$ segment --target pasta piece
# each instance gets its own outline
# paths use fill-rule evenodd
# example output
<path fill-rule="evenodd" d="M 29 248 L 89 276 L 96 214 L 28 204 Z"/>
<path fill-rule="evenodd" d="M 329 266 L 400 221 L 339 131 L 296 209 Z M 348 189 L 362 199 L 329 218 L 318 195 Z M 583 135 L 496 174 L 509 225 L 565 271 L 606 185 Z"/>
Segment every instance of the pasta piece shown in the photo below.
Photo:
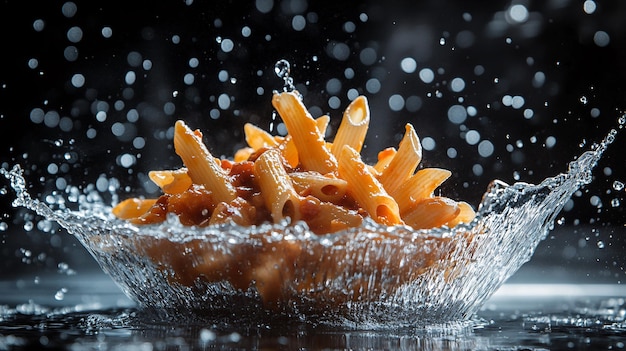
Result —
<path fill-rule="evenodd" d="M 445 224 L 449 227 L 452 228 L 461 223 L 470 223 L 474 218 L 477 215 L 471 205 L 466 202 L 461 201 L 457 203 L 459 207 L 460 211 L 458 215 L 453 219 Z"/>
<path fill-rule="evenodd" d="M 374 166 L 375 170 L 380 174 L 389 164 L 396 154 L 397 152 L 395 148 L 391 147 L 390 147 L 383 150 L 378 153 L 378 160 L 376 164 Z"/>
<path fill-rule="evenodd" d="M 419 139 L 412 125 L 408 123 L 405 128 L 405 134 L 399 145 L 397 152 L 387 166 L 383 170 L 379 178 L 379 180 L 388 192 L 392 193 L 414 173 L 422 157 L 422 150 Z"/>
<path fill-rule="evenodd" d="M 345 180 L 334 177 L 330 175 L 322 175 L 316 172 L 292 172 L 290 176 L 295 189 L 302 196 L 311 195 L 325 202 L 339 203 L 345 195 L 347 188 L 347 183 Z"/>
<path fill-rule="evenodd" d="M 235 152 L 233 159 L 234 163 L 247 161 L 254 153 L 255 151 L 253 148 L 249 147 L 243 147 Z"/>
<path fill-rule="evenodd" d="M 335 157 L 339 157 L 340 154 L 344 145 L 352 147 L 355 151 L 360 153 L 362 148 L 369 124 L 370 118 L 370 113 L 367 100 L 364 96 L 360 96 L 353 100 L 345 111 L 340 125 L 334 139 L 331 151 Z"/>
<path fill-rule="evenodd" d="M 416 204 L 408 211 L 404 213 L 402 217 L 406 224 L 417 230 L 433 228 L 442 226 L 455 218 L 460 213 L 460 209 L 457 203 L 450 199 L 442 197 L 433 197 L 424 199 Z"/>
<path fill-rule="evenodd" d="M 447 170 L 438 168 L 425 168 L 418 171 L 394 191 L 389 194 L 397 201 L 401 213 L 414 206 L 415 203 L 432 196 L 433 191 L 443 183 L 447 179 L 451 176 L 451 172 Z"/>
<path fill-rule="evenodd" d="M 324 115 L 315 119 L 318 130 L 321 135 L 324 136 L 326 135 L 327 129 L 330 122 L 330 118 L 328 115 Z"/>
<path fill-rule="evenodd" d="M 272 100 L 273 105 L 280 115 L 297 149 L 300 163 L 308 170 L 316 171 L 323 174 L 332 172 L 337 169 L 337 162 L 335 158 L 326 147 L 326 143 L 317 126 L 317 124 L 306 109 L 296 92 L 285 92 L 281 93 L 275 93 Z"/>
<path fill-rule="evenodd" d="M 292 137 L 291 136 L 287 136 L 279 147 L 283 156 L 289 165 L 293 168 L 297 167 L 299 162 L 299 158 L 298 151 Z"/>
<path fill-rule="evenodd" d="M 236 192 L 227 175 L 210 153 L 202 142 L 201 136 L 193 132 L 187 127 L 185 123 L 179 120 L 175 123 L 174 144 L 176 153 L 180 156 L 187 168 L 190 177 L 194 183 L 203 185 L 206 189 L 212 192 L 214 197 L 217 202 L 229 202 L 236 198 Z"/>
<path fill-rule="evenodd" d="M 386 225 L 391 225 L 402 224 L 397 203 L 385 190 L 366 165 L 362 161 L 358 153 L 349 146 L 345 145 L 339 158 L 338 171 L 340 177 L 348 182 L 348 192 L 367 213 L 377 222 Z"/>
<path fill-rule="evenodd" d="M 182 168 L 177 170 L 172 170 L 150 171 L 149 174 L 149 178 L 167 194 L 173 194 L 180 193 L 188 189 L 192 185 L 192 181 L 188 174 L 186 168 Z"/>
<path fill-rule="evenodd" d="M 254 174 L 257 179 L 266 206 L 270 211 L 274 223 L 278 223 L 289 216 L 293 222 L 298 221 L 300 217 L 299 205 L 300 199 L 292 184 L 290 179 L 282 164 L 280 153 L 274 149 L 270 149 L 258 157 L 254 164 Z"/>
<path fill-rule="evenodd" d="M 317 234 L 324 234 L 336 232 L 336 231 L 358 226 L 362 223 L 362 218 L 357 211 L 347 209 L 341 206 L 328 202 L 323 202 L 313 196 L 306 196 L 301 202 L 300 207 L 302 215 L 302 219 L 306 222 L 311 230 Z"/>
<path fill-rule="evenodd" d="M 146 199 L 130 198 L 121 202 L 115 206 L 112 210 L 113 215 L 121 219 L 128 220 L 138 218 L 145 214 L 156 203 L 157 199 Z"/>
<path fill-rule="evenodd" d="M 255 151 L 265 147 L 274 147 L 278 144 L 274 137 L 262 129 L 250 123 L 246 123 L 244 126 L 244 132 L 247 144 Z"/>

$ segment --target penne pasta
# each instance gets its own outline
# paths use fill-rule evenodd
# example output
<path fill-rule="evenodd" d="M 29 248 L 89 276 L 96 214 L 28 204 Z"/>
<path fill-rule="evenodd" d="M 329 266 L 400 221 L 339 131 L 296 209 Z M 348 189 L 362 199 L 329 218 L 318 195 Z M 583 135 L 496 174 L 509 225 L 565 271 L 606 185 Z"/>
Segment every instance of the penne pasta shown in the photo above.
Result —
<path fill-rule="evenodd" d="M 399 145 L 398 150 L 386 167 L 383 170 L 379 178 L 380 181 L 388 192 L 393 192 L 414 173 L 422 157 L 422 150 L 419 139 L 412 125 L 407 124 L 405 128 L 405 134 Z"/>
<path fill-rule="evenodd" d="M 383 150 L 378 153 L 378 159 L 377 163 L 373 166 L 374 168 L 377 172 L 379 174 L 386 168 L 394 157 L 397 152 L 395 148 L 391 147 L 390 147 Z"/>
<path fill-rule="evenodd" d="M 345 145 L 339 159 L 338 170 L 339 176 L 348 182 L 348 191 L 365 211 L 375 220 L 381 224 L 390 225 L 402 224 L 397 203 L 385 190 L 368 168 L 362 161 L 358 153 L 349 146 Z"/>
<path fill-rule="evenodd" d="M 450 199 L 442 197 L 433 197 L 421 200 L 405 213 L 402 217 L 406 224 L 415 229 L 426 229 L 443 226 L 456 217 L 460 213 L 460 209 L 457 203 Z"/>
<path fill-rule="evenodd" d="M 370 117 L 370 113 L 367 100 L 364 96 L 360 96 L 353 100 L 352 102 L 345 111 L 340 125 L 335 136 L 331 151 L 335 157 L 339 157 L 340 154 L 344 145 L 347 145 L 351 147 L 357 152 L 361 151 L 368 128 Z"/>
<path fill-rule="evenodd" d="M 273 96 L 272 103 L 280 115 L 297 149 L 300 162 L 306 169 L 319 172 L 323 174 L 335 171 L 337 167 L 337 162 L 335 158 L 327 148 L 325 141 L 317 126 L 317 124 L 306 109 L 296 92 L 284 92 Z"/>
<path fill-rule="evenodd" d="M 396 199 L 401 213 L 412 207 L 415 203 L 432 196 L 433 191 L 443 183 L 452 174 L 448 170 L 436 168 L 425 168 L 418 171 L 399 187 L 394 191 L 389 194 Z"/>
<path fill-rule="evenodd" d="M 451 228 L 461 223 L 469 223 L 475 218 L 476 214 L 474 210 L 471 205 L 466 202 L 460 201 L 458 204 L 460 211 L 457 216 L 446 224 L 446 225 Z"/>
<path fill-rule="evenodd" d="M 247 144 L 255 151 L 265 147 L 274 147 L 278 144 L 275 138 L 271 135 L 265 131 L 258 127 L 250 123 L 246 123 L 244 126 L 244 132 Z"/>
<path fill-rule="evenodd" d="M 121 219 L 127 220 L 139 218 L 147 212 L 156 203 L 157 199 L 146 199 L 130 198 L 123 201 L 118 204 L 112 209 L 112 213 L 117 217 Z"/>
<path fill-rule="evenodd" d="M 322 175 L 316 172 L 292 172 L 290 176 L 295 189 L 302 196 L 312 195 L 322 201 L 334 203 L 339 203 L 346 194 L 347 186 L 347 181 L 328 175 Z"/>
<path fill-rule="evenodd" d="M 288 135 L 275 136 L 251 124 L 245 124 L 244 131 L 247 146 L 237 150 L 233 160 L 214 158 L 203 143 L 201 131 L 193 131 L 182 121 L 175 122 L 174 149 L 183 161 L 184 167 L 177 170 L 150 171 L 148 176 L 165 193 L 157 199 L 129 199 L 114 206 L 113 214 L 136 224 L 158 223 L 163 221 L 168 213 L 175 213 L 185 225 L 214 225 L 233 223 L 244 226 L 257 225 L 267 222 L 278 223 L 289 217 L 292 222 L 304 221 L 315 234 L 324 234 L 358 226 L 366 216 L 383 225 L 408 225 L 417 229 L 470 222 L 476 214 L 469 204 L 442 197 L 434 197 L 433 193 L 452 173 L 446 169 L 426 168 L 416 171 L 422 156 L 420 141 L 412 125 L 406 124 L 404 135 L 397 148 L 390 147 L 379 152 L 375 165 L 365 165 L 360 156 L 369 122 L 370 112 L 366 98 L 362 96 L 354 100 L 345 111 L 333 142 L 329 143 L 324 138 L 331 119 L 326 115 L 313 120 L 296 92 L 276 92 L 271 100 L 287 127 Z"/>
<path fill-rule="evenodd" d="M 330 122 L 330 118 L 327 114 L 322 116 L 318 117 L 315 121 L 320 134 L 325 137 L 327 130 L 328 126 Z"/>
<path fill-rule="evenodd" d="M 254 174 L 258 181 L 259 187 L 264 196 L 265 202 L 267 207 L 270 211 L 274 223 L 278 223 L 288 217 L 293 221 L 300 220 L 299 209 L 300 198 L 295 190 L 287 173 L 282 164 L 280 153 L 276 150 L 268 150 L 261 155 L 254 163 Z"/>
<path fill-rule="evenodd" d="M 174 194 L 183 192 L 188 189 L 193 183 L 187 172 L 187 168 L 182 168 L 177 170 L 173 170 L 149 171 L 149 178 L 167 194 Z"/>
<path fill-rule="evenodd" d="M 299 163 L 299 158 L 298 151 L 292 137 L 288 136 L 283 141 L 279 146 L 279 150 L 280 149 L 283 156 L 287 162 L 292 168 L 296 168 Z"/>
<path fill-rule="evenodd" d="M 236 192 L 233 186 L 231 185 L 227 175 L 213 157 L 201 140 L 201 135 L 193 132 L 181 121 L 177 121 L 175 125 L 174 140 L 174 145 L 176 153 L 180 156 L 187 168 L 190 177 L 194 183 L 203 185 L 207 190 L 211 191 L 218 202 L 231 202 L 236 196 Z"/>

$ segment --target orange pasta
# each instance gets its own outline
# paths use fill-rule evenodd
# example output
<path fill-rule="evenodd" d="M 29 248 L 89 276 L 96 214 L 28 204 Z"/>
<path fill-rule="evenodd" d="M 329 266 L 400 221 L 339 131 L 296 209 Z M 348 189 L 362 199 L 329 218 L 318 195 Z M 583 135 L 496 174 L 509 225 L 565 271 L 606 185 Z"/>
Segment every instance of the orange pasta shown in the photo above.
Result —
<path fill-rule="evenodd" d="M 390 197 L 380 183 L 361 160 L 359 154 L 349 146 L 345 145 L 340 156 L 338 170 L 339 176 L 347 181 L 348 185 L 348 191 L 360 205 L 364 208 L 367 213 L 379 223 L 387 225 L 394 225 L 403 223 L 400 218 L 398 206 L 394 199 Z"/>
<path fill-rule="evenodd" d="M 316 122 L 311 116 L 296 93 L 292 92 L 287 92 L 279 94 L 275 94 L 272 100 L 274 106 L 280 114 L 293 141 L 298 151 L 299 159 L 302 164 L 306 169 L 319 172 L 323 174 L 336 171 L 337 164 L 336 160 L 327 148 L 325 140 L 319 130 Z"/>
<path fill-rule="evenodd" d="M 274 93 L 272 102 L 287 127 L 288 136 L 275 136 L 251 124 L 244 125 L 245 139 L 248 145 L 236 151 L 234 160 L 219 160 L 212 156 L 202 141 L 202 132 L 191 130 L 182 120 L 175 123 L 174 146 L 184 165 L 180 169 L 149 172 L 150 179 L 161 188 L 164 194 L 156 199 L 131 199 L 123 201 L 113 209 L 113 213 L 120 218 L 139 224 L 155 223 L 165 220 L 167 212 L 180 216 L 182 224 L 207 225 L 231 222 L 241 225 L 257 225 L 267 222 L 279 223 L 286 219 L 306 222 L 313 233 L 324 234 L 360 225 L 366 216 L 383 225 L 409 225 L 416 229 L 423 229 L 446 225 L 451 226 L 471 221 L 476 214 L 469 204 L 440 196 L 433 196 L 433 192 L 450 176 L 451 171 L 435 168 L 417 169 L 422 157 L 422 150 L 418 136 L 411 124 L 406 124 L 404 136 L 397 148 L 389 147 L 379 153 L 377 163 L 373 165 L 364 164 L 360 156 L 370 118 L 370 111 L 365 97 L 358 97 L 347 108 L 332 143 L 324 139 L 331 117 L 325 116 L 315 119 L 309 114 L 297 92 Z"/>

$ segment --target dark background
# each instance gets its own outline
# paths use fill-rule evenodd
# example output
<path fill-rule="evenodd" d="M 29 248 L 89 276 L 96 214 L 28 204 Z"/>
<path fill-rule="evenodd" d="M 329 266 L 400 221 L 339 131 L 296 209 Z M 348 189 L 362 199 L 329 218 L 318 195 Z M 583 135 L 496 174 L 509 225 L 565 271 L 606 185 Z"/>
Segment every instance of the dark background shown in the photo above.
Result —
<path fill-rule="evenodd" d="M 354 93 L 367 95 L 373 116 L 364 154 L 370 161 L 383 147 L 396 146 L 407 122 L 413 123 L 421 139 L 435 142 L 424 153 L 423 165 L 451 169 L 454 175 L 441 188 L 442 193 L 477 205 L 490 180 L 538 182 L 567 169 L 567 163 L 602 139 L 624 113 L 626 102 L 626 3 L 619 1 L 456 1 L 314 2 L 306 0 L 231 2 L 170 1 L 166 2 L 3 1 L 0 5 L 0 38 L 3 59 L 0 69 L 0 161 L 3 167 L 22 164 L 33 196 L 42 199 L 53 193 L 64 194 L 69 185 L 83 188 L 116 178 L 121 185 L 120 196 L 153 195 L 156 189 L 147 182 L 146 171 L 181 166 L 172 149 L 171 130 L 176 118 L 204 131 L 205 140 L 215 155 L 230 155 L 243 144 L 242 125 L 249 121 L 267 129 L 272 123 L 271 91 L 282 89 L 283 83 L 274 73 L 274 63 L 281 58 L 291 62 L 291 75 L 314 116 L 330 112 L 334 128 Z M 614 181 L 626 182 L 623 129 L 594 171 L 594 182 L 575 195 L 552 234 L 542 244 L 533 259 L 512 280 L 516 281 L 589 282 L 620 283 L 624 280 L 625 192 L 613 189 Z M 49 228 L 29 212 L 10 207 L 13 194 L 6 183 L 0 186 L 8 193 L 0 198 L 3 216 L 0 220 L 0 279 L 30 280 L 45 274 L 98 271 L 97 266 L 75 239 L 54 226 Z M 481 140 L 493 146 L 493 153 L 483 154 L 465 139 L 468 131 L 478 131 Z M 471 112 L 461 124 L 449 120 L 447 111 L 456 104 Z M 403 70 L 401 64 L 406 57 L 417 63 L 416 70 Z M 432 82 L 420 79 L 420 70 L 429 69 L 435 74 Z M 406 103 L 398 112 L 391 108 L 398 94 Z M 521 108 L 507 103 L 507 97 L 524 98 Z M 465 83 L 462 90 L 451 88 L 457 77 Z M 73 79 L 83 77 L 84 85 L 73 83 Z"/>

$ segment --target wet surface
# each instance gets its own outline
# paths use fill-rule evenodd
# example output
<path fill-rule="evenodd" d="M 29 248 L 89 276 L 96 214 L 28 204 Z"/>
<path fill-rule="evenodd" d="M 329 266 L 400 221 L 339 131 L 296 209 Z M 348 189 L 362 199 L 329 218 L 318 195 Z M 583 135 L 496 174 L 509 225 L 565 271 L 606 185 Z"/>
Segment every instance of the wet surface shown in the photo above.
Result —
<path fill-rule="evenodd" d="M 97 350 L 193 350 L 216 349 L 371 349 L 472 350 L 547 350 L 622 349 L 626 343 L 626 288 L 618 285 L 574 285 L 508 284 L 496 293 L 471 321 L 416 329 L 376 330 L 345 329 L 295 322 L 270 325 L 231 325 L 224 321 L 212 323 L 179 323 L 152 319 L 149 314 L 136 308 L 105 275 L 95 274 L 88 277 L 67 278 L 63 281 L 42 278 L 46 283 L 16 288 L 15 282 L 1 282 L 0 289 L 2 299 L 0 307 L 0 349 L 13 350 L 42 349 Z M 61 284 L 68 289 L 62 300 L 55 299 L 56 284 Z"/>

